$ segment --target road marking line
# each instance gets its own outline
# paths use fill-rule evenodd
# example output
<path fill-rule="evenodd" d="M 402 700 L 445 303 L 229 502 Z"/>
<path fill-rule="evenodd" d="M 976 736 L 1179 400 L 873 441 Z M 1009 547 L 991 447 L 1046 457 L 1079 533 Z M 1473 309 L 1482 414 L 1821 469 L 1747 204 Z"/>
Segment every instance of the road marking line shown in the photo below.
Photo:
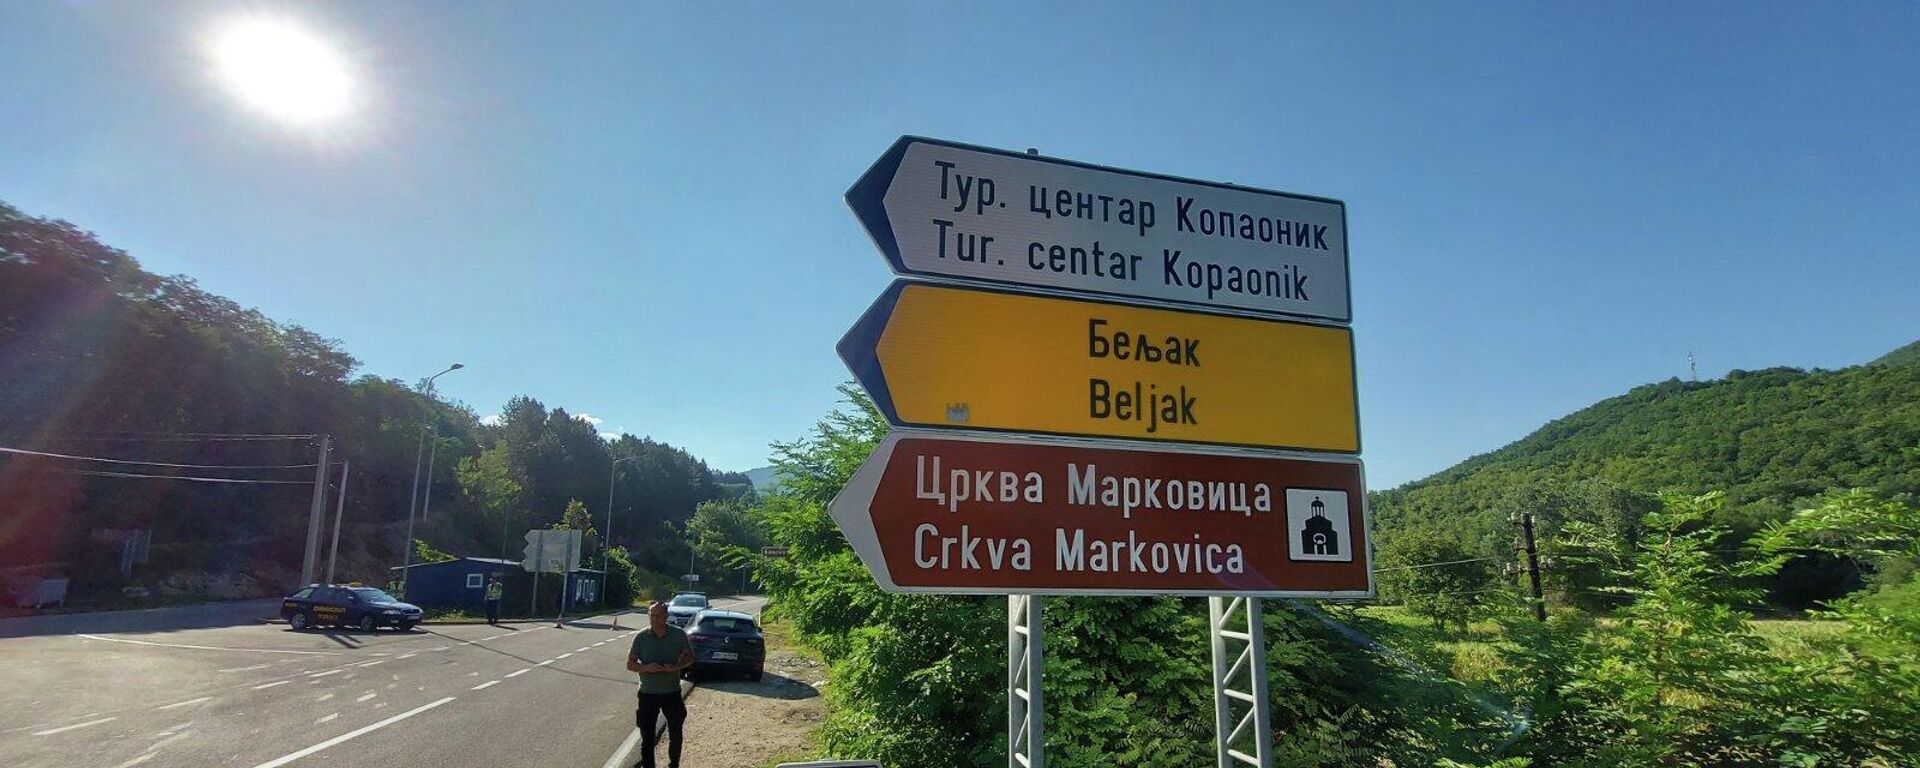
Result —
<path fill-rule="evenodd" d="M 378 696 L 377 692 L 369 692 L 356 699 L 356 702 L 365 702 Z"/>
<path fill-rule="evenodd" d="M 128 768 L 143 763 L 157 755 L 157 752 L 151 751 L 142 754 L 120 764 L 114 768 Z"/>
<path fill-rule="evenodd" d="M 485 689 L 501 682 L 500 680 L 492 680 L 473 687 L 471 690 L 475 690 L 476 691 Z"/>
<path fill-rule="evenodd" d="M 264 669 L 270 665 L 264 664 L 259 664 L 250 666 L 222 669 L 216 671 L 222 673 L 250 671 Z"/>
<path fill-rule="evenodd" d="M 356 666 L 363 667 L 369 667 L 380 664 L 385 663 L 386 659 L 380 659 L 359 664 Z"/>
<path fill-rule="evenodd" d="M 406 659 L 411 658 L 418 655 L 418 652 L 412 652 L 396 657 L 397 659 L 402 660 Z"/>
<path fill-rule="evenodd" d="M 486 637 L 474 642 L 486 642 L 491 641 L 497 639 L 503 635 L 497 635 Z"/>
<path fill-rule="evenodd" d="M 260 685 L 253 686 L 252 690 L 260 690 L 290 683 L 290 680 L 281 680 Z"/>
<path fill-rule="evenodd" d="M 426 650 L 436 652 L 441 651 L 445 651 L 450 648 L 447 646 L 437 646 Z"/>
<path fill-rule="evenodd" d="M 278 649 L 240 648 L 167 643 L 108 637 L 81 633 L 79 637 L 96 640 L 149 646 L 201 650 L 308 655 L 340 655 L 339 652 L 323 651 L 309 651 Z"/>
<path fill-rule="evenodd" d="M 339 713 L 336 712 L 317 719 L 314 724 L 318 725 L 326 723 L 336 719 L 339 717 Z"/>
<path fill-rule="evenodd" d="M 325 671 L 311 674 L 307 677 L 314 678 L 327 676 L 340 673 L 342 669 L 333 669 Z"/>
<path fill-rule="evenodd" d="M 563 654 L 559 655 L 555 660 L 560 660 L 565 659 L 575 654 L 570 652 Z"/>
<path fill-rule="evenodd" d="M 505 678 L 512 678 L 531 671 L 532 668 L 525 668 L 505 675 Z"/>
<path fill-rule="evenodd" d="M 455 697 L 445 697 L 438 700 L 407 711 L 378 722 L 319 743 L 301 750 L 258 765 L 253 768 L 278 768 L 301 758 L 311 755 L 371 732 L 433 709 L 455 700 Z"/>
<path fill-rule="evenodd" d="M 316 703 L 324 702 L 334 698 L 335 694 L 331 693 L 327 693 L 320 696 L 316 699 Z"/>
<path fill-rule="evenodd" d="M 163 711 L 209 701 L 212 697 L 208 696 L 204 696 L 199 698 L 183 701 L 157 707 L 155 711 Z"/>
<path fill-rule="evenodd" d="M 629 734 L 603 766 L 603 768 L 618 768 L 626 764 L 631 752 L 636 746 L 641 735 L 640 729 L 636 727 Z"/>
<path fill-rule="evenodd" d="M 593 646 L 587 646 L 576 649 L 575 653 L 584 652 L 588 651 Z"/>
<path fill-rule="evenodd" d="M 57 734 L 63 732 L 100 724 L 112 721 L 117 719 L 117 717 L 107 717 L 65 726 L 34 732 L 32 736 L 45 736 Z"/>
<path fill-rule="evenodd" d="M 543 666 L 552 664 L 556 660 L 550 659 L 537 663 L 539 664 L 535 666 Z"/>

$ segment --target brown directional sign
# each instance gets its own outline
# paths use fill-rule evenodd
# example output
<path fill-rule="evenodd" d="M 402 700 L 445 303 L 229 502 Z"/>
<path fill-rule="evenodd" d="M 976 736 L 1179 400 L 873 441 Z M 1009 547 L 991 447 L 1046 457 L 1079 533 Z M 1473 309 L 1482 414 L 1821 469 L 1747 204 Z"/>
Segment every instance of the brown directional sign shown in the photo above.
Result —
<path fill-rule="evenodd" d="M 1337 457 L 1306 458 L 1188 448 L 1177 451 L 1077 441 L 998 437 L 898 429 L 886 437 L 832 505 L 831 514 L 883 589 L 900 592 L 1082 594 L 1228 594 L 1254 596 L 1367 597 L 1372 594 L 1362 464 L 1356 459 Z"/>

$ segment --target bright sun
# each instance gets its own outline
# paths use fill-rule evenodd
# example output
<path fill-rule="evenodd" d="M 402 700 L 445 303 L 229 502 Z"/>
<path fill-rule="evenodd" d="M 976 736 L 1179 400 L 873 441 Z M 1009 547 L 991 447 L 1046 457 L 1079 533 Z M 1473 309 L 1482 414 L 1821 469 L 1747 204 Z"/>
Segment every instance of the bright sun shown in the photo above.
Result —
<path fill-rule="evenodd" d="M 218 30 L 212 42 L 212 58 L 219 77 L 245 104 L 275 119 L 295 125 L 315 125 L 333 120 L 347 113 L 353 99 L 353 82 L 344 59 L 325 41 L 291 22 L 262 18 L 234 20 Z"/>

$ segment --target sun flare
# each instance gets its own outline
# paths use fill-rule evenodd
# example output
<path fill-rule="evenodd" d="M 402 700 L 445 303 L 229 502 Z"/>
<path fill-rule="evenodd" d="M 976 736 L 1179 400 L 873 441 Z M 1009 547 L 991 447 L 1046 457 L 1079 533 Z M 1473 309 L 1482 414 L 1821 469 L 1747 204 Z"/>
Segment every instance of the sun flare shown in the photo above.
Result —
<path fill-rule="evenodd" d="M 353 106 L 354 84 L 345 60 L 329 42 L 292 22 L 267 18 L 247 18 L 229 22 L 214 34 L 211 52 L 216 73 L 241 102 L 267 116 L 289 124 L 306 126 L 329 122 L 341 117 Z"/>

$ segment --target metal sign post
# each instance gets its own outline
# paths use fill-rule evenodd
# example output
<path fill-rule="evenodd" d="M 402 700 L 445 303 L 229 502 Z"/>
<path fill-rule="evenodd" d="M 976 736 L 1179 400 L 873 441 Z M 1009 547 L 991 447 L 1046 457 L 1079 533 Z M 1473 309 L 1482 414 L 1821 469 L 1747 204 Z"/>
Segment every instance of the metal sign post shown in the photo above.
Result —
<path fill-rule="evenodd" d="M 1007 696 L 1008 700 L 1008 768 L 1041 768 L 1045 765 L 1043 732 L 1044 702 L 1042 691 L 1043 653 L 1041 598 L 1035 595 L 1011 594 L 1008 598 L 1008 636 L 1009 640 Z"/>
<path fill-rule="evenodd" d="M 1272 768 L 1272 741 L 1262 609 L 1259 599 L 1210 597 L 1209 604 L 1214 699 L 1216 712 L 1216 751 L 1218 768 L 1237 768 L 1242 765 Z"/>

